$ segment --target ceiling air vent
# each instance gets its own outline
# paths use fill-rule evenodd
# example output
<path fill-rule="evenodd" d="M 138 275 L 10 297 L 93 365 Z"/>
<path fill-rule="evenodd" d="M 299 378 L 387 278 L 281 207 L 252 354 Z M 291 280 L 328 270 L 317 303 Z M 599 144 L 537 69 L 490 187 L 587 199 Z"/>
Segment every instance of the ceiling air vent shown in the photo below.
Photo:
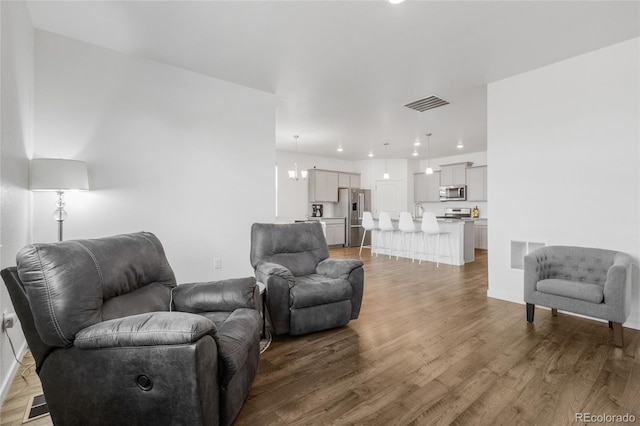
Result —
<path fill-rule="evenodd" d="M 434 94 L 430 96 L 423 99 L 418 100 L 405 105 L 404 106 L 417 111 L 421 112 L 449 104 L 450 103 L 441 98 Z"/>

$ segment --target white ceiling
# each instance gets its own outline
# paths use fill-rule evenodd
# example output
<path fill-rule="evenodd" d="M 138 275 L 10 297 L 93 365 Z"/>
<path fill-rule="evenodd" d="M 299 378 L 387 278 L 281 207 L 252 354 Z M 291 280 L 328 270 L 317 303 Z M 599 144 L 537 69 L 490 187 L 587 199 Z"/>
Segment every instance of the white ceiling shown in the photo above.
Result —
<path fill-rule="evenodd" d="M 290 151 L 294 149 L 293 134 L 299 134 L 298 152 L 350 160 L 365 159 L 371 149 L 379 158 L 384 155 L 383 142 L 389 142 L 389 158 L 411 158 L 414 140 L 422 141 L 419 158 L 426 158 L 425 134 L 431 131 L 431 157 L 436 158 L 461 153 L 455 146 L 462 140 L 465 152 L 486 151 L 487 129 L 486 84 L 622 41 L 640 36 L 640 10 L 638 1 L 529 1 L 410 1 L 394 6 L 385 1 L 346 1 L 28 1 L 34 27 L 112 49 L 141 56 L 275 94 L 277 99 L 276 122 L 276 148 Z M 402 106 L 435 93 L 451 104 L 421 113 Z M 336 150 L 340 144 L 345 150 L 340 154 Z"/>

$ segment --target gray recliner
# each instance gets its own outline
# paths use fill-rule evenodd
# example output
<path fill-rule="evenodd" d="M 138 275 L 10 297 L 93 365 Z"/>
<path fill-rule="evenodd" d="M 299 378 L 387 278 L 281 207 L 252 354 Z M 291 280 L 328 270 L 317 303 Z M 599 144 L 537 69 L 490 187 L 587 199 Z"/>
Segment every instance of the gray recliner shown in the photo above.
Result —
<path fill-rule="evenodd" d="M 622 325 L 630 315 L 631 295 L 631 257 L 627 254 L 610 250 L 568 246 L 548 246 L 535 250 L 524 258 L 524 299 L 526 303 L 527 321 L 531 323 L 534 319 L 535 304 L 552 308 L 552 314 L 556 316 L 558 309 L 606 320 L 613 329 L 615 346 L 623 347 Z"/>
<path fill-rule="evenodd" d="M 310 223 L 282 224 L 253 224 L 251 231 L 251 250 L 250 261 L 255 270 L 256 279 L 266 285 L 266 305 L 271 324 L 276 334 L 284 334 L 299 335 L 341 326 L 358 317 L 362 303 L 364 279 L 363 262 L 359 260 L 335 259 L 330 258 L 326 241 L 320 222 Z"/>
<path fill-rule="evenodd" d="M 108 425 L 155 424 L 230 425 L 241 409 L 257 371 L 261 322 L 256 306 L 259 295 L 254 277 L 178 285 L 160 242 L 152 233 L 142 232 L 98 239 L 28 245 L 17 254 L 17 267 L 2 269 L 2 275 L 34 358 L 53 423 L 63 425 L 103 424 Z"/>

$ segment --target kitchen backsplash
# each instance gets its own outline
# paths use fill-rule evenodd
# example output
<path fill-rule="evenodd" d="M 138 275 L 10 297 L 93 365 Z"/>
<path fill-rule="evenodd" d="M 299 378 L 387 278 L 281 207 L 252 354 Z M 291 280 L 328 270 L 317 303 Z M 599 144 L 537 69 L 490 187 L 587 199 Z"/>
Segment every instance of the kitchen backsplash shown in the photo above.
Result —
<path fill-rule="evenodd" d="M 480 212 L 480 218 L 489 218 L 488 206 L 488 202 L 460 201 L 451 201 L 449 202 L 444 202 L 422 203 L 421 204 L 424 212 L 432 212 L 438 215 L 443 215 L 445 208 L 472 208 L 477 206 Z M 415 209 L 410 213 L 416 214 L 416 209 Z"/>

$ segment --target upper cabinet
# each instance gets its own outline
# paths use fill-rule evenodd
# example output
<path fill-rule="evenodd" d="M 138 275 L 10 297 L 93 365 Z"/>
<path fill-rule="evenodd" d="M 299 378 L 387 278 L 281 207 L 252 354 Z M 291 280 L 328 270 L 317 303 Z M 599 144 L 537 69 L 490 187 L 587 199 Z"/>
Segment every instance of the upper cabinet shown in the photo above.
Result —
<path fill-rule="evenodd" d="M 361 188 L 361 175 L 357 173 L 351 173 L 339 172 L 339 188 Z"/>
<path fill-rule="evenodd" d="M 479 166 L 477 167 L 471 167 L 466 169 L 467 199 L 469 201 L 487 201 L 487 166 Z"/>
<path fill-rule="evenodd" d="M 467 184 L 466 179 L 466 171 L 468 166 L 471 166 L 472 163 L 466 162 L 458 163 L 445 165 L 441 165 L 440 186 L 456 186 L 463 185 Z"/>
<path fill-rule="evenodd" d="M 441 175 L 440 172 L 435 172 L 429 176 L 423 172 L 414 174 L 414 202 L 436 202 L 440 201 L 439 191 Z"/>
<path fill-rule="evenodd" d="M 338 202 L 339 173 L 337 172 L 313 169 L 309 169 L 308 175 L 309 202 Z"/>
<path fill-rule="evenodd" d="M 350 174 L 350 187 L 353 188 L 361 188 L 361 175 L 359 174 Z"/>

